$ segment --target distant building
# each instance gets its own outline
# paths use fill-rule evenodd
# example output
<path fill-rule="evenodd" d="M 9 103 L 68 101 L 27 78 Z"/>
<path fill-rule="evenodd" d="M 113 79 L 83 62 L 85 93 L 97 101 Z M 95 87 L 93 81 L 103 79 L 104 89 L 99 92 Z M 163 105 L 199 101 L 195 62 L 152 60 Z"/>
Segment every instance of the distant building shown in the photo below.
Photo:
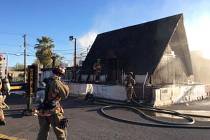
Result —
<path fill-rule="evenodd" d="M 13 79 L 12 82 L 23 81 L 24 79 L 23 80 L 24 76 L 24 70 L 9 70 L 9 74 L 12 78 Z"/>
<path fill-rule="evenodd" d="M 181 14 L 172 16 L 152 21 L 141 24 L 128 27 L 108 32 L 103 33 L 98 35 L 89 52 L 83 64 L 81 72 L 81 80 L 84 82 L 91 82 L 93 79 L 93 70 L 92 68 L 97 59 L 100 59 L 102 67 L 100 79 L 105 83 L 120 83 L 123 79 L 126 74 L 131 71 L 134 72 L 136 81 L 139 83 L 144 83 L 147 76 L 147 82 L 153 85 L 180 84 L 189 82 L 190 76 L 193 75 L 191 60 L 184 26 L 183 21 L 183 15 Z"/>
<path fill-rule="evenodd" d="M 48 78 L 53 75 L 52 70 L 52 68 L 42 68 L 39 73 L 39 81 L 41 82 L 46 78 Z M 66 67 L 66 71 L 64 76 L 62 78 L 66 81 L 72 81 L 73 69 L 73 67 Z M 76 75 L 78 75 L 77 79 L 79 76 L 79 74 Z M 78 82 L 78 79 L 77 80 Z"/>

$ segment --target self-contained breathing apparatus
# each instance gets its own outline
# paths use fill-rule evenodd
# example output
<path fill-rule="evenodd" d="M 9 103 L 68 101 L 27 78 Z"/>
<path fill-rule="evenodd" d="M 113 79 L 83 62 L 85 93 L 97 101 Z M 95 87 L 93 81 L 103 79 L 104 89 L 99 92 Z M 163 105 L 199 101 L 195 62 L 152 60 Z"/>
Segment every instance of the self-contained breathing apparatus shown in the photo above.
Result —
<path fill-rule="evenodd" d="M 50 78 L 46 78 L 42 81 L 44 82 L 46 86 L 45 87 L 45 94 L 44 101 L 39 104 L 38 109 L 39 110 L 50 110 L 56 107 L 56 103 L 55 99 L 49 100 L 48 99 L 49 86 L 50 82 L 52 79 Z"/>
<path fill-rule="evenodd" d="M 62 119 L 61 119 L 59 124 L 59 128 L 63 129 L 68 127 L 68 118 L 64 118 Z"/>

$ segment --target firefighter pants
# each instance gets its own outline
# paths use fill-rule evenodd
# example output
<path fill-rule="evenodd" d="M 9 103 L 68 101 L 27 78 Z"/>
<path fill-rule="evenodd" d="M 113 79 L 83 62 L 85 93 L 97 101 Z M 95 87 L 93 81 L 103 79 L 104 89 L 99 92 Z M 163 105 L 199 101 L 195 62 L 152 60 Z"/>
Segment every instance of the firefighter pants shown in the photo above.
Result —
<path fill-rule="evenodd" d="M 40 116 L 38 117 L 40 128 L 38 135 L 38 136 L 37 140 L 47 140 L 47 138 L 49 134 L 49 131 L 51 125 L 53 129 L 57 138 L 57 140 L 67 140 L 67 128 L 62 129 L 60 128 L 59 127 L 60 120 L 63 118 L 63 114 L 53 114 L 55 115 L 47 116 Z"/>
<path fill-rule="evenodd" d="M 4 113 L 2 108 L 0 108 L 0 121 L 2 121 L 6 118 L 4 118 Z"/>
<path fill-rule="evenodd" d="M 3 104 L 5 98 L 4 97 L 1 93 L 0 91 L 0 121 L 3 121 L 4 119 L 4 115 L 3 108 L 5 108 L 5 106 Z"/>
<path fill-rule="evenodd" d="M 134 93 L 134 88 L 132 87 L 126 87 L 127 95 L 127 100 L 131 101 L 129 100 L 131 100 Z"/>

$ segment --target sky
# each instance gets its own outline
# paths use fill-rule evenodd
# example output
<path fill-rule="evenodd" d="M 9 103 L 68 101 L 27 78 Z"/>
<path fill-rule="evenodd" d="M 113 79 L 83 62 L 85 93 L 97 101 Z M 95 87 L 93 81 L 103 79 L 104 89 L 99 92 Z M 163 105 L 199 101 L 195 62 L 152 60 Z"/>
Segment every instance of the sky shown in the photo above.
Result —
<path fill-rule="evenodd" d="M 209 41 L 210 33 L 210 0 L 0 0 L 0 53 L 6 53 L 9 61 L 9 66 L 13 66 L 18 63 L 23 64 L 23 35 L 26 34 L 27 46 L 27 64 L 33 63 L 35 56 L 35 52 L 34 47 L 36 43 L 36 39 L 42 36 L 47 36 L 53 39 L 55 45 L 54 52 L 64 56 L 64 61 L 72 65 L 74 42 L 68 40 L 69 36 L 73 35 L 77 40 L 78 57 L 83 55 L 87 52 L 87 48 L 91 46 L 97 34 L 145 22 L 181 13 L 184 13 L 184 20 L 188 41 L 189 47 L 191 51 L 200 51 L 205 58 L 210 58 L 210 45 Z"/>

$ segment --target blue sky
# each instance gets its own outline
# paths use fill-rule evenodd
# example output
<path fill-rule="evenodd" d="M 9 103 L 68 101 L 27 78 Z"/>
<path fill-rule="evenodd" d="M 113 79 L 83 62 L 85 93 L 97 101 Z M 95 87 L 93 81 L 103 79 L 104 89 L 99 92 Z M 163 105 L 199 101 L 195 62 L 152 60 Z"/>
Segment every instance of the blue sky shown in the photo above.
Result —
<path fill-rule="evenodd" d="M 27 33 L 28 54 L 33 55 L 35 52 L 33 48 L 36 43 L 37 38 L 45 35 L 51 37 L 55 43 L 55 52 L 64 56 L 67 62 L 72 63 L 73 55 L 72 57 L 73 43 L 68 40 L 68 36 L 73 35 L 77 38 L 78 42 L 77 44 L 79 53 L 86 51 L 86 48 L 91 45 L 97 34 L 115 29 L 137 24 L 180 13 L 184 13 L 185 26 L 186 28 L 189 46 L 191 50 L 201 50 L 205 56 L 210 58 L 206 52 L 210 52 L 210 43 L 208 42 L 210 34 L 210 4 L 209 0 L 79 0 L 11 0 L 0 0 L 0 52 L 12 53 L 8 55 L 9 61 L 9 65 L 12 66 L 18 63 L 23 63 L 23 56 L 16 56 L 11 54 L 19 54 L 23 52 L 23 39 L 22 34 Z M 35 57 L 33 56 L 28 56 L 28 64 L 32 63 Z"/>

